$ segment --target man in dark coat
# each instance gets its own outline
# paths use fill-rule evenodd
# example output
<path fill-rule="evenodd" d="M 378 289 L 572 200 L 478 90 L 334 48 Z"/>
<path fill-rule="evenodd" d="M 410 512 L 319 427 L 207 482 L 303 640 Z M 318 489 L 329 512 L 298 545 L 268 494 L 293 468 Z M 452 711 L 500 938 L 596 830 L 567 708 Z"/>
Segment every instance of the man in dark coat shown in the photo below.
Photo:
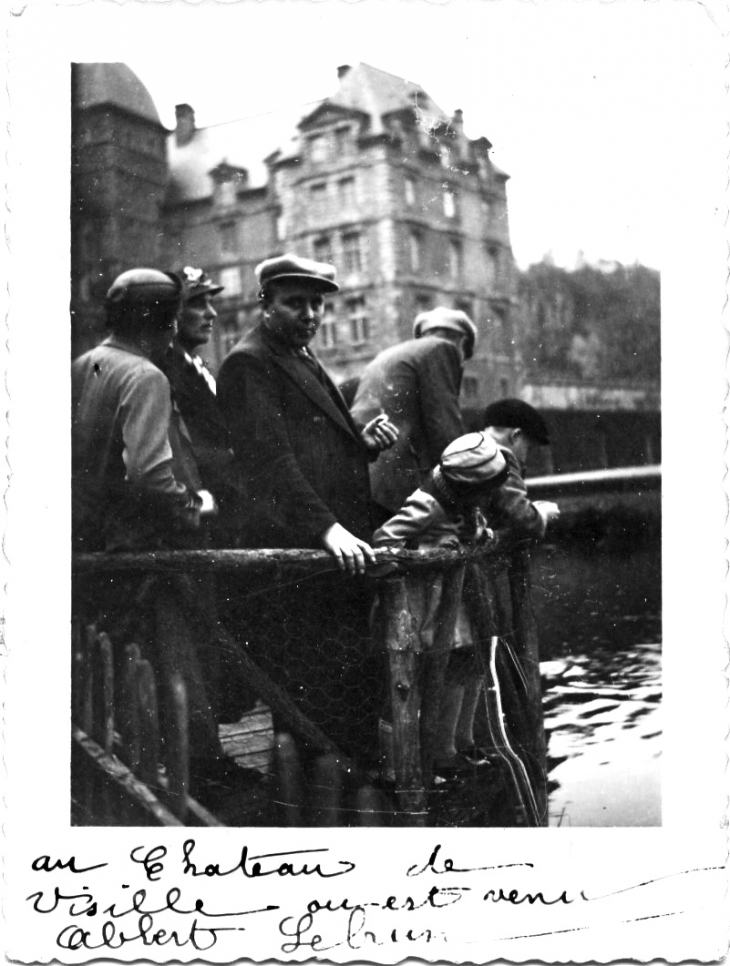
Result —
<path fill-rule="evenodd" d="M 237 462 L 248 492 L 250 522 L 245 531 L 245 544 L 255 547 L 325 547 L 349 573 L 362 573 L 366 562 L 375 559 L 367 542 L 372 534 L 368 462 L 393 443 L 397 434 L 389 422 L 379 415 L 358 429 L 341 395 L 308 346 L 320 326 L 324 312 L 324 293 L 337 291 L 334 267 L 288 254 L 263 262 L 257 269 L 263 313 L 262 321 L 243 337 L 223 363 L 218 380 L 219 401 L 227 419 Z"/>
<path fill-rule="evenodd" d="M 374 500 L 390 514 L 398 510 L 436 464 L 447 445 L 465 432 L 458 403 L 464 360 L 472 356 L 476 338 L 476 328 L 465 313 L 459 310 L 440 307 L 419 315 L 414 322 L 414 338 L 384 350 L 371 361 L 362 373 L 351 411 L 356 423 L 364 423 L 380 413 L 386 413 L 398 429 L 399 435 L 395 444 L 371 467 L 371 481 Z"/>
<path fill-rule="evenodd" d="M 368 463 L 396 439 L 396 431 L 384 417 L 373 418 L 361 430 L 354 424 L 342 396 L 308 347 L 324 317 L 324 294 L 338 291 L 334 267 L 289 254 L 263 261 L 256 269 L 262 307 L 262 321 L 242 338 L 223 363 L 218 379 L 218 398 L 229 425 L 235 457 L 247 492 L 246 521 L 241 545 L 262 548 L 325 548 L 348 574 L 361 574 L 376 557 L 369 544 L 372 531 Z M 250 646 L 268 671 L 288 688 L 306 715 L 351 755 L 361 751 L 363 742 L 375 743 L 378 702 L 373 696 L 378 680 L 369 689 L 363 681 L 371 587 L 329 573 L 259 592 L 249 591 L 240 620 L 248 622 Z"/>
<path fill-rule="evenodd" d="M 215 379 L 197 352 L 210 341 L 217 314 L 212 300 L 224 289 L 200 269 L 185 267 L 181 274 L 183 282 L 183 304 L 175 338 L 159 362 L 171 385 L 174 399 L 188 430 L 203 486 L 215 496 L 219 510 L 218 518 L 208 526 L 213 545 L 230 546 L 234 543 L 235 510 L 241 501 L 241 492 L 233 464 L 233 454 L 226 422 L 218 403 Z"/>

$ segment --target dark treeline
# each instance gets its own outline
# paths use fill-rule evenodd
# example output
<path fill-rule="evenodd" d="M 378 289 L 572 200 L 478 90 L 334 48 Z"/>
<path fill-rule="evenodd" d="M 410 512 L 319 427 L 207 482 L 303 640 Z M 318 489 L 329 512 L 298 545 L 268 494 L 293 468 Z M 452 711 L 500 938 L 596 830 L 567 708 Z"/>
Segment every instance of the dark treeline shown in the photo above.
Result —
<path fill-rule="evenodd" d="M 528 369 L 542 374 L 590 380 L 632 379 L 658 380 L 660 372 L 660 277 L 657 271 L 640 265 L 624 266 L 616 264 L 607 269 L 585 265 L 571 272 L 543 260 L 518 275 L 518 289 L 525 327 L 524 357 Z"/>

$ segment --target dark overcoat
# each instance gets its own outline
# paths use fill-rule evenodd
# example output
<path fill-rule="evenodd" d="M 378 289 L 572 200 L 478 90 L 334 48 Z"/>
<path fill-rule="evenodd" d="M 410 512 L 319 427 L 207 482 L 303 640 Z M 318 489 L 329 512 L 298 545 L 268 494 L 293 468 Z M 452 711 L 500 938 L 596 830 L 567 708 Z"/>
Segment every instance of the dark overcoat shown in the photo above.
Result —
<path fill-rule="evenodd" d="M 461 355 L 456 346 L 448 341 L 431 335 L 398 344 L 379 353 L 368 365 L 362 374 L 352 408 L 353 419 L 361 426 L 383 411 L 399 429 L 399 437 L 392 448 L 382 453 L 371 469 L 373 499 L 392 513 L 397 511 L 437 463 L 442 452 L 449 443 L 464 432 L 459 400 L 462 371 Z"/>
<path fill-rule="evenodd" d="M 372 531 L 370 515 L 369 453 L 339 391 L 315 359 L 313 365 L 273 339 L 260 324 L 245 335 L 226 358 L 217 379 L 218 401 L 228 423 L 236 462 L 247 493 L 247 521 L 243 527 L 242 544 L 254 547 L 321 547 L 320 537 L 335 521 L 362 539 L 369 540 Z"/>

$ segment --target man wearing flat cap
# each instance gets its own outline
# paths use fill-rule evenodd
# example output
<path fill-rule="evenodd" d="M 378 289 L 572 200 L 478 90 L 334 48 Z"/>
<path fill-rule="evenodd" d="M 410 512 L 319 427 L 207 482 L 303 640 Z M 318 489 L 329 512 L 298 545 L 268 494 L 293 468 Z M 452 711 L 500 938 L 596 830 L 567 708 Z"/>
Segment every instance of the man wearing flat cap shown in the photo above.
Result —
<path fill-rule="evenodd" d="M 252 515 L 246 534 L 248 546 L 324 548 L 350 573 L 361 573 L 374 556 L 368 542 L 371 532 L 368 462 L 393 443 L 396 433 L 386 419 L 373 419 L 360 429 L 353 421 L 341 395 L 309 347 L 324 317 L 324 295 L 338 290 L 333 266 L 288 254 L 262 262 L 256 270 L 262 308 L 262 321 L 242 338 L 223 363 L 218 379 L 219 399 L 230 428 L 235 455 L 247 485 Z"/>
<path fill-rule="evenodd" d="M 342 396 L 309 347 L 324 317 L 324 295 L 338 291 L 334 266 L 287 254 L 263 261 L 256 270 L 262 313 L 261 321 L 242 338 L 223 362 L 218 379 L 218 397 L 230 430 L 235 457 L 248 496 L 241 546 L 264 548 L 324 548 L 349 575 L 361 574 L 376 557 L 369 543 L 373 529 L 368 464 L 397 437 L 395 428 L 381 415 L 359 428 L 351 417 Z M 356 709 L 351 699 L 364 702 L 367 693 L 361 681 L 370 591 L 363 583 L 327 574 L 279 589 L 269 588 L 255 632 L 261 638 L 265 621 L 275 619 L 277 637 L 282 642 L 275 670 L 295 694 L 303 711 L 351 754 L 357 752 L 363 730 L 375 738 L 375 718 L 366 726 L 364 717 L 378 706 Z M 249 608 L 264 599 L 249 595 Z"/>
<path fill-rule="evenodd" d="M 485 506 L 489 524 L 493 529 L 509 531 L 523 537 L 542 538 L 550 521 L 557 519 L 560 512 L 557 504 L 549 501 L 529 501 L 524 479 L 525 469 L 530 452 L 534 447 L 548 445 L 550 441 L 547 426 L 542 416 L 530 405 L 522 400 L 514 398 L 504 398 L 488 405 L 484 414 L 485 431 L 500 445 L 508 466 L 508 476 L 503 486 L 490 497 Z"/>
<path fill-rule="evenodd" d="M 400 432 L 395 445 L 370 468 L 374 500 L 390 514 L 401 507 L 410 493 L 420 485 L 449 443 L 465 433 L 458 404 L 464 361 L 472 356 L 476 340 L 476 328 L 465 312 L 455 309 L 439 307 L 418 315 L 414 324 L 414 338 L 384 350 L 371 361 L 363 372 L 351 410 L 356 423 L 364 423 L 380 412 L 386 412 Z"/>
<path fill-rule="evenodd" d="M 187 430 L 172 399 L 169 380 L 152 360 L 162 355 L 175 334 L 183 293 L 181 281 L 175 274 L 140 267 L 120 274 L 108 291 L 105 308 L 111 335 L 101 344 L 75 360 L 72 366 L 72 526 L 74 550 L 88 551 L 183 549 L 200 547 L 201 519 L 214 509 L 214 500 L 201 486 Z M 229 764 L 222 751 L 204 672 L 207 666 L 191 636 L 180 627 L 177 634 L 158 635 L 146 655 L 156 668 L 162 703 L 165 708 L 173 675 L 180 674 L 186 686 L 189 715 L 190 775 L 195 797 L 239 780 L 240 770 Z M 122 619 L 142 617 L 130 603 L 140 588 L 140 578 L 120 576 L 82 589 L 78 597 L 95 608 L 94 621 L 114 639 Z M 177 598 L 168 583 L 161 580 L 155 586 L 152 607 Z"/>
<path fill-rule="evenodd" d="M 213 542 L 219 545 L 231 545 L 232 535 L 228 532 L 239 493 L 226 421 L 219 407 L 215 378 L 197 353 L 210 342 L 217 315 L 213 299 L 223 290 L 203 270 L 187 266 L 179 273 L 183 283 L 182 307 L 175 338 L 158 363 L 170 382 L 174 399 L 188 430 L 201 479 L 205 488 L 211 492 L 218 503 L 219 515 L 211 527 Z"/>

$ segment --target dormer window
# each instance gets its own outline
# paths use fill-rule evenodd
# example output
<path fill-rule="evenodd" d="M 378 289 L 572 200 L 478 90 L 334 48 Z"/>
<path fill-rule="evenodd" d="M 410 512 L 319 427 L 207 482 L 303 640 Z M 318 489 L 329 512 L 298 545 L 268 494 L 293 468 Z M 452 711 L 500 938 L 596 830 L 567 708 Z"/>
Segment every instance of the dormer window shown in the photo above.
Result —
<path fill-rule="evenodd" d="M 236 203 L 238 190 L 247 185 L 248 174 L 246 170 L 223 162 L 210 172 L 212 178 L 214 182 L 214 194 L 216 203 L 221 206 L 232 206 Z"/>
<path fill-rule="evenodd" d="M 236 184 L 232 181 L 227 181 L 217 185 L 217 200 L 219 204 L 229 206 L 235 204 L 236 198 Z"/>
<path fill-rule="evenodd" d="M 309 139 L 309 154 L 311 162 L 316 164 L 327 161 L 329 157 L 329 147 L 327 135 L 322 134 L 314 136 Z"/>
<path fill-rule="evenodd" d="M 332 133 L 334 153 L 338 156 L 342 156 L 348 153 L 351 141 L 350 130 L 348 126 L 335 129 Z"/>

